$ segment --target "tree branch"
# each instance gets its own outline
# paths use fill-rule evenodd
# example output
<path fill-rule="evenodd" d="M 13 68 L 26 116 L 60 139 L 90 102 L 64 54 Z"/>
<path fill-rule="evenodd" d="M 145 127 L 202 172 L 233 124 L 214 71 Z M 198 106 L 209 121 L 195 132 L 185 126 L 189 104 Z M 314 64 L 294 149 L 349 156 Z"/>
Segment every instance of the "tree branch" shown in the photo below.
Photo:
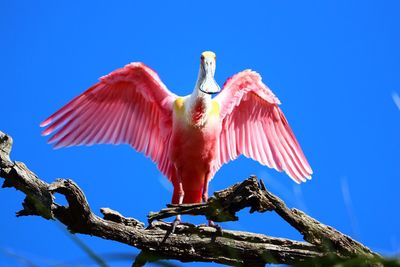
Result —
<path fill-rule="evenodd" d="M 99 217 L 93 213 L 82 191 L 72 180 L 58 179 L 53 183 L 49 184 L 41 180 L 22 163 L 11 161 L 9 156 L 12 144 L 12 139 L 0 131 L 0 176 L 5 179 L 3 187 L 13 187 L 21 191 L 26 195 L 22 210 L 18 212 L 16 216 L 37 215 L 47 219 L 57 219 L 67 226 L 70 232 L 93 235 L 106 239 L 113 240 L 136 247 L 142 250 L 141 255 L 151 255 L 151 260 L 162 259 L 175 259 L 184 262 L 200 261 L 205 262 L 214 262 L 234 266 L 263 266 L 267 263 L 295 264 L 318 257 L 322 257 L 334 253 L 337 257 L 346 258 L 356 255 L 361 255 L 368 258 L 373 258 L 378 256 L 366 247 L 338 231 L 315 220 L 297 209 L 289 209 L 282 200 L 267 191 L 263 183 L 259 184 L 255 177 L 251 177 L 243 182 L 234 185 L 224 190 L 215 193 L 207 203 L 186 205 L 171 205 L 157 213 L 148 214 L 150 225 L 146 230 L 143 223 L 133 218 L 126 218 L 117 212 L 107 208 L 100 209 L 105 218 Z M 215 228 L 204 226 L 197 226 L 185 223 L 177 226 L 174 234 L 170 234 L 171 224 L 156 220 L 180 214 L 189 214 L 204 215 L 209 219 L 217 221 L 239 220 L 235 213 L 246 207 L 250 207 L 250 212 L 256 212 L 275 211 L 302 234 L 307 242 L 302 242 L 281 238 L 276 238 L 254 233 L 224 230 L 218 234 Z M 69 206 L 62 206 L 54 201 L 53 193 L 60 193 L 66 197 Z M 138 266 L 147 260 L 139 257 L 135 264 Z"/>

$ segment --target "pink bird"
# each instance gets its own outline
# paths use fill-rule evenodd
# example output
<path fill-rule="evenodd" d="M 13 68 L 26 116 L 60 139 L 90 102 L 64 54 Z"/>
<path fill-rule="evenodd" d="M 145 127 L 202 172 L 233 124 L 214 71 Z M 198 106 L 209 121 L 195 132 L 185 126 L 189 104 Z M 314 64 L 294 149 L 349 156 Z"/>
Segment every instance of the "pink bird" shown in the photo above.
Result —
<path fill-rule="evenodd" d="M 195 203 L 208 200 L 208 183 L 223 164 L 235 159 L 242 154 L 278 171 L 285 171 L 297 184 L 311 178 L 312 171 L 284 115 L 278 106 L 281 102 L 262 81 L 260 75 L 250 70 L 243 71 L 228 79 L 221 90 L 214 78 L 216 66 L 216 57 L 213 52 L 207 51 L 201 54 L 200 66 L 197 82 L 191 95 L 180 97 L 170 92 L 154 71 L 142 63 L 131 63 L 100 78 L 99 82 L 74 99 L 41 123 L 41 127 L 50 126 L 41 133 L 47 135 L 56 132 L 49 140 L 56 148 L 76 145 L 109 144 L 128 144 L 152 159 L 163 174 L 172 182 L 174 188 L 172 204 Z M 219 92 L 215 98 L 210 97 Z M 180 221 L 179 215 L 175 221 Z"/>

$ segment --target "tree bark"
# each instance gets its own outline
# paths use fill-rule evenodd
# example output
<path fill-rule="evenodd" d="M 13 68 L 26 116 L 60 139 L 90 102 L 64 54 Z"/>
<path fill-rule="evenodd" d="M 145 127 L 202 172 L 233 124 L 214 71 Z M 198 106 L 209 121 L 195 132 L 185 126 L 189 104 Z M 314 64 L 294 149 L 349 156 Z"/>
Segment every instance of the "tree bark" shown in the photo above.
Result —
<path fill-rule="evenodd" d="M 146 260 L 173 259 L 185 262 L 213 262 L 233 266 L 263 266 L 268 263 L 295 264 L 332 254 L 343 259 L 358 256 L 372 259 L 381 257 L 360 243 L 332 228 L 319 222 L 297 209 L 289 209 L 282 200 L 267 191 L 262 181 L 258 182 L 257 178 L 253 177 L 214 194 L 206 203 L 185 205 L 167 205 L 166 209 L 148 215 L 150 224 L 146 229 L 143 223 L 133 218 L 127 218 L 108 208 L 101 209 L 103 219 L 92 212 L 83 192 L 72 180 L 58 179 L 50 184 L 43 181 L 31 171 L 21 162 L 9 160 L 13 139 L 0 131 L 0 176 L 4 178 L 3 188 L 13 187 L 27 195 L 22 204 L 23 208 L 16 216 L 38 215 L 46 219 L 56 219 L 63 223 L 71 232 L 91 235 L 127 244 L 143 250 L 133 266 L 143 266 Z M 238 220 L 235 212 L 250 206 L 250 213 L 257 212 L 274 211 L 302 234 L 306 242 L 302 242 L 253 233 L 223 230 L 219 231 L 215 228 L 201 225 L 197 226 L 187 223 L 183 223 L 177 226 L 175 232 L 171 234 L 171 224 L 158 220 L 180 214 L 203 215 L 216 222 Z M 64 206 L 55 202 L 53 193 L 60 193 L 66 197 L 69 206 Z"/>

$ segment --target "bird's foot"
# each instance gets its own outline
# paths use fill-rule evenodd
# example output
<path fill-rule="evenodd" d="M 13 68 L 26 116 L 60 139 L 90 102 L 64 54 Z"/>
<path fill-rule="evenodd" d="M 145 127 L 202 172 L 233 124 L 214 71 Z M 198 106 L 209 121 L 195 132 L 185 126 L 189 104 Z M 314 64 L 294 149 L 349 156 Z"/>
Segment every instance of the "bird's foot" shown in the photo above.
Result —
<path fill-rule="evenodd" d="M 216 229 L 216 233 L 220 236 L 222 236 L 222 229 L 220 225 L 215 223 L 214 221 L 210 220 L 208 220 L 208 226 Z"/>
<path fill-rule="evenodd" d="M 161 244 L 164 244 L 168 238 L 172 233 L 173 235 L 176 229 L 176 226 L 182 223 L 181 220 L 180 215 L 178 215 L 175 220 L 171 223 L 171 228 L 169 229 L 167 229 L 166 233 L 162 241 L 161 240 Z"/>
<path fill-rule="evenodd" d="M 181 219 L 177 217 L 171 224 L 171 232 L 169 233 L 174 234 L 175 230 L 176 230 L 176 226 L 182 223 Z"/>

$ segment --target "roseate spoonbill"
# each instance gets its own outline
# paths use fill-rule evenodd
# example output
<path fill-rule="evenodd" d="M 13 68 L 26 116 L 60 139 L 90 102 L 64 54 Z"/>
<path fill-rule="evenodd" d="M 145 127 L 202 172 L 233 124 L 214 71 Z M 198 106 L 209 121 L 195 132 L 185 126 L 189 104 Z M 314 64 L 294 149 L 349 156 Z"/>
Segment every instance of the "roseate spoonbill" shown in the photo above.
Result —
<path fill-rule="evenodd" d="M 142 63 L 131 63 L 100 78 L 99 82 L 74 99 L 41 123 L 42 127 L 50 125 L 42 134 L 47 135 L 56 132 L 49 140 L 56 148 L 76 145 L 109 144 L 128 144 L 152 159 L 163 174 L 172 182 L 174 188 L 172 204 L 205 202 L 208 197 L 208 184 L 221 165 L 236 158 L 241 154 L 279 171 L 285 171 L 295 182 L 299 183 L 311 178 L 312 171 L 284 115 L 278 106 L 281 102 L 262 81 L 260 75 L 250 70 L 243 71 L 226 80 L 222 92 L 214 79 L 217 58 L 213 52 L 207 51 L 201 54 L 200 65 L 197 82 L 191 95 L 180 97 L 170 92 L 154 71 Z M 212 99 L 211 94 L 220 93 Z"/>

